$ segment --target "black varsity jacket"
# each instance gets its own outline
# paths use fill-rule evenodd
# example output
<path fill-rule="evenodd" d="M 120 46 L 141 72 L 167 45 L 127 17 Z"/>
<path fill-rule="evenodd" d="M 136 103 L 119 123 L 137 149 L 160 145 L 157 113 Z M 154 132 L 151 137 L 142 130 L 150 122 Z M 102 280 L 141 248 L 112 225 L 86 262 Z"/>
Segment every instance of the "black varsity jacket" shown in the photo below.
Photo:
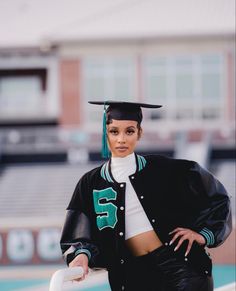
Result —
<path fill-rule="evenodd" d="M 137 170 L 129 178 L 140 201 L 155 231 L 162 242 L 167 245 L 171 239 L 169 232 L 178 227 L 189 228 L 203 235 L 209 248 L 222 244 L 231 232 L 232 226 L 230 204 L 230 200 L 223 185 L 210 173 L 192 161 L 173 159 L 155 155 L 145 156 L 136 155 Z M 124 265 L 128 255 L 125 245 L 125 183 L 117 183 L 112 176 L 109 160 L 101 166 L 90 171 L 81 178 L 76 187 L 71 200 L 67 209 L 67 214 L 61 237 L 61 248 L 65 259 L 68 264 L 80 253 L 86 253 L 89 258 L 89 267 L 104 267 L 108 269 L 110 282 L 118 275 L 120 287 L 125 285 Z M 211 274 L 211 261 L 205 251 L 204 247 L 194 244 L 188 257 L 189 263 L 195 265 L 200 271 Z M 184 257 L 185 249 L 184 245 L 177 251 Z"/>

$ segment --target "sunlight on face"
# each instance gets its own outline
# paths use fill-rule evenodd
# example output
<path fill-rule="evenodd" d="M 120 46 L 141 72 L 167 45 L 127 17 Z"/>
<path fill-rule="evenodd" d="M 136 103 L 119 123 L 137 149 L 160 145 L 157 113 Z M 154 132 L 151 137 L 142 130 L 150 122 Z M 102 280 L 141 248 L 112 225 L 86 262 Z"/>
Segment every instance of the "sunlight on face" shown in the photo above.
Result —
<path fill-rule="evenodd" d="M 138 128 L 138 124 L 136 121 L 128 120 L 112 120 L 112 124 L 111 122 L 108 126 L 107 124 L 107 129 L 108 145 L 113 157 L 124 157 L 134 152 L 138 140 L 139 140 L 141 133 L 142 130 Z"/>

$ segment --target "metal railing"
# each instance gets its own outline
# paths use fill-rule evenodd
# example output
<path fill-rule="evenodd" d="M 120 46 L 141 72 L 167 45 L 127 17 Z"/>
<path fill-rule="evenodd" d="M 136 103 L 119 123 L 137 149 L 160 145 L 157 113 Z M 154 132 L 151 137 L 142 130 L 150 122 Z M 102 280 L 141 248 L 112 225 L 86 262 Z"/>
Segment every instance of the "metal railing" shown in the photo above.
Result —
<path fill-rule="evenodd" d="M 63 284 L 69 281 L 70 281 L 81 278 L 83 275 L 83 268 L 81 267 L 74 267 L 70 268 L 66 268 L 57 270 L 52 276 L 51 278 L 49 291 L 60 291 L 65 290 L 61 288 L 63 288 Z M 108 276 L 108 272 L 104 269 L 97 269 L 93 270 L 89 269 L 89 273 L 84 280 L 77 282 L 79 284 L 73 285 L 73 289 L 77 286 L 76 290 L 80 290 L 84 288 L 90 288 L 100 286 L 106 286 L 109 288 Z"/>
<path fill-rule="evenodd" d="M 83 268 L 81 267 L 74 267 L 72 268 L 68 268 L 60 269 L 55 272 L 51 278 L 50 283 L 49 291 L 61 291 L 62 289 L 63 283 L 67 281 L 70 281 L 81 278 L 83 276 L 84 272 Z"/>

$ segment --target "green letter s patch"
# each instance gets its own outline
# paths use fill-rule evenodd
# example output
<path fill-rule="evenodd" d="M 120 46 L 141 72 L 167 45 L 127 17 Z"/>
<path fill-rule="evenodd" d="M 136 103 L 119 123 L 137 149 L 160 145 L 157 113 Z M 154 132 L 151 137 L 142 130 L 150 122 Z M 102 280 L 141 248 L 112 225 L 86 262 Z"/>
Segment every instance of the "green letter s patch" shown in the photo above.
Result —
<path fill-rule="evenodd" d="M 93 190 L 93 199 L 94 203 L 95 211 L 97 215 L 97 225 L 99 229 L 100 230 L 101 230 L 107 227 L 114 228 L 117 222 L 117 206 L 116 206 L 111 202 L 100 203 L 102 199 L 107 200 L 105 201 L 116 200 L 117 196 L 117 192 L 110 187 L 102 190 Z"/>

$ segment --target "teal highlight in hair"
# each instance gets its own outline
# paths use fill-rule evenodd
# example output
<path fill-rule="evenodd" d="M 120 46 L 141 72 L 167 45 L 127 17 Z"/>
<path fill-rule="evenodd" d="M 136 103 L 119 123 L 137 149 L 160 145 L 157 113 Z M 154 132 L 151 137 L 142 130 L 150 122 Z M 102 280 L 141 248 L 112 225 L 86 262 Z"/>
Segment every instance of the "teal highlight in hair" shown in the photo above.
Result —
<path fill-rule="evenodd" d="M 107 142 L 107 138 L 106 121 L 106 106 L 104 103 L 103 123 L 103 127 L 102 144 L 102 157 L 104 158 L 108 158 L 110 157 L 110 153 Z"/>

